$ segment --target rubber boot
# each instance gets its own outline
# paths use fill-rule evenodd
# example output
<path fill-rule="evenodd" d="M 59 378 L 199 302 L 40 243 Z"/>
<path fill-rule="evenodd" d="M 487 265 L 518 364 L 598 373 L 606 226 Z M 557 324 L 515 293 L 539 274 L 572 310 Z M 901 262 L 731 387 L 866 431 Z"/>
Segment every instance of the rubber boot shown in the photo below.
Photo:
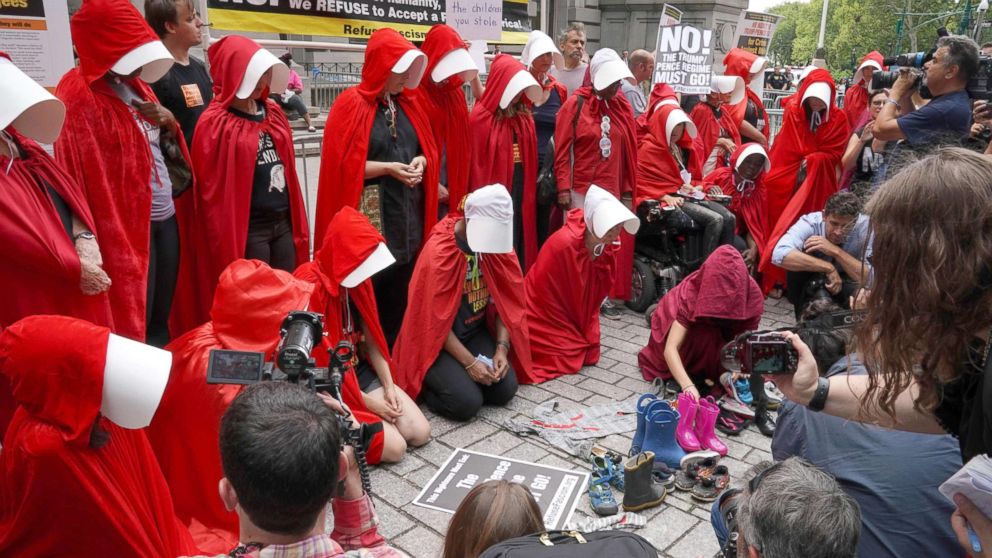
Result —
<path fill-rule="evenodd" d="M 687 454 L 676 440 L 676 430 L 678 426 L 679 412 L 669 409 L 667 404 L 663 406 L 661 401 L 651 405 L 648 410 L 646 422 L 646 432 L 642 449 L 646 452 L 653 452 L 656 459 L 663 462 L 671 469 L 679 469 L 681 459 Z"/>
<path fill-rule="evenodd" d="M 697 415 L 698 403 L 693 397 L 685 393 L 679 393 L 677 400 L 677 404 L 680 417 L 676 432 L 676 438 L 680 446 L 688 452 L 694 452 L 701 449 L 701 445 L 694 431 L 694 425 Z"/>
<path fill-rule="evenodd" d="M 645 433 L 646 424 L 646 420 L 645 416 L 647 407 L 653 402 L 658 399 L 656 395 L 649 393 L 644 393 L 638 400 L 636 408 L 636 421 L 637 425 L 628 456 L 633 456 L 640 453 Z"/>
<path fill-rule="evenodd" d="M 728 452 L 728 447 L 715 435 L 715 426 L 719 413 L 719 408 L 710 396 L 706 398 L 699 400 L 696 421 L 696 426 L 695 430 L 696 436 L 703 448 L 709 449 L 717 452 L 722 456 L 726 456 Z"/>
<path fill-rule="evenodd" d="M 623 509 L 627 511 L 638 511 L 657 506 L 662 503 L 667 493 L 666 487 L 653 480 L 652 473 L 655 457 L 652 452 L 647 451 L 630 458 L 625 465 L 624 472 L 626 490 L 622 502 Z"/>

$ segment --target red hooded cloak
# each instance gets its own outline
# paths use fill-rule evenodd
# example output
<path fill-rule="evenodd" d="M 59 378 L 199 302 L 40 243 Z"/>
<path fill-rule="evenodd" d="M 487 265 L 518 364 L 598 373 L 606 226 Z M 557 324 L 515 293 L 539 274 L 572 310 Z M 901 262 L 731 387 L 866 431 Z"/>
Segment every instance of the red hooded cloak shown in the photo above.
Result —
<path fill-rule="evenodd" d="M 861 71 L 856 71 L 854 76 L 852 85 L 846 89 L 844 100 L 844 110 L 851 130 L 855 129 L 864 116 L 868 108 L 869 92 L 868 92 L 870 84 L 866 84 Z M 874 61 L 884 70 L 883 55 L 877 51 L 872 51 L 864 56 L 859 64 L 859 69 L 866 61 Z"/>
<path fill-rule="evenodd" d="M 653 112 L 648 128 L 638 150 L 637 189 L 638 196 L 635 200 L 635 207 L 648 200 L 659 200 L 665 195 L 671 195 L 678 191 L 684 183 L 681 174 L 682 169 L 670 151 L 670 140 L 667 130 L 667 122 L 673 112 L 681 109 L 675 105 L 664 105 Z M 698 180 L 701 175 L 694 149 L 694 142 L 686 129 L 678 143 L 679 147 L 688 151 L 686 170 L 692 175 L 693 180 Z"/>
<path fill-rule="evenodd" d="M 733 153 L 730 166 L 717 169 L 703 179 L 703 184 L 719 186 L 724 193 L 732 197 L 728 208 L 736 217 L 736 227 L 735 231 L 739 236 L 745 226 L 754 240 L 759 253 L 765 249 L 766 241 L 765 235 L 768 227 L 767 208 L 767 194 L 764 182 L 765 171 L 763 167 L 753 181 L 753 185 L 743 185 L 739 188 L 734 174 L 740 157 L 745 147 L 749 144 L 744 144 Z"/>
<path fill-rule="evenodd" d="M 141 556 L 167 558 L 198 553 L 189 534 L 175 516 L 169 490 L 143 430 L 127 430 L 98 415 L 102 404 L 105 361 L 110 330 L 75 318 L 39 315 L 25 318 L 0 333 L 0 370 L 11 382 L 19 406 L 4 440 L 0 460 L 0 555 L 30 557 L 78 555 L 83 556 Z M 95 422 L 109 435 L 109 441 L 100 448 L 90 447 L 90 434 Z M 215 485 L 212 493 L 200 495 L 217 499 Z"/>
<path fill-rule="evenodd" d="M 468 191 L 469 167 L 471 161 L 468 106 L 463 89 L 463 81 L 458 75 L 452 76 L 439 84 L 434 82 L 430 76 L 437 64 L 451 51 L 466 48 L 466 43 L 452 27 L 442 24 L 431 26 L 420 49 L 427 55 L 428 62 L 421 86 L 425 110 L 427 111 L 437 150 L 445 155 L 449 207 L 457 207 L 461 199 Z"/>
<path fill-rule="evenodd" d="M 361 200 L 370 134 L 379 102 L 378 96 L 383 90 L 392 68 L 406 51 L 416 48 L 393 28 L 382 28 L 371 34 L 366 50 L 361 84 L 348 89 L 338 97 L 332 106 L 324 136 L 317 202 L 317 211 L 314 235 L 315 249 L 319 249 L 329 222 L 341 207 L 348 206 L 357 208 Z M 424 188 L 424 239 L 437 221 L 437 198 L 440 158 L 434 139 L 431 116 L 423 98 L 416 90 L 407 90 L 394 98 L 409 119 L 417 135 L 421 151 L 427 161 L 424 177 L 419 187 Z"/>
<path fill-rule="evenodd" d="M 667 83 L 657 83 L 652 88 L 648 102 L 647 108 L 635 121 L 636 139 L 639 147 L 643 140 L 644 136 L 648 133 L 650 119 L 660 107 L 660 103 L 665 100 L 674 101 L 677 109 L 679 105 L 679 99 L 677 94 Z"/>
<path fill-rule="evenodd" d="M 538 251 L 537 240 L 536 188 L 537 166 L 536 128 L 532 117 L 529 113 L 519 113 L 512 117 L 501 117 L 497 115 L 500 100 L 511 79 L 519 72 L 528 70 L 521 63 L 509 55 L 498 55 L 492 63 L 484 94 L 475 105 L 470 116 L 470 127 L 472 142 L 472 152 L 478 155 L 472 159 L 469 182 L 471 191 L 484 186 L 498 183 L 504 185 L 512 195 L 515 158 L 514 144 L 518 145 L 518 153 L 523 165 L 523 195 L 522 206 L 524 269 L 525 274 L 536 260 Z"/>
<path fill-rule="evenodd" d="M 177 515 L 189 528 L 198 546 L 206 553 L 225 553 L 238 543 L 239 528 L 237 514 L 226 510 L 216 493 L 218 482 L 223 476 L 218 442 L 221 418 L 231 402 L 240 392 L 243 386 L 205 383 L 211 349 L 225 349 L 265 352 L 268 359 L 279 340 L 279 328 L 288 312 L 305 308 L 314 286 L 295 279 L 286 272 L 272 269 L 258 260 L 242 260 L 233 261 L 221 275 L 217 288 L 210 321 L 171 342 L 167 347 L 174 355 L 172 372 L 158 411 L 148 429 L 148 436 L 172 492 Z"/>
<path fill-rule="evenodd" d="M 764 121 L 764 125 L 760 130 L 766 139 L 770 139 L 769 120 L 765 111 L 762 98 L 750 88 L 750 71 L 754 62 L 758 59 L 758 55 L 740 48 L 733 48 L 724 57 L 725 70 L 724 74 L 728 76 L 737 76 L 744 79 L 746 95 L 745 99 L 735 105 L 725 105 L 725 109 L 731 113 L 734 121 L 739 127 L 744 120 L 749 100 L 754 103 L 759 112 L 758 119 Z"/>
<path fill-rule="evenodd" d="M 721 136 L 721 129 L 725 132 L 738 148 L 741 144 L 741 138 L 738 123 L 733 116 L 729 106 L 720 109 L 721 117 L 717 119 L 711 106 L 704 100 L 695 105 L 689 115 L 697 129 L 697 135 L 694 141 L 694 155 L 697 159 L 696 166 L 701 172 Z M 718 157 L 716 161 L 716 169 L 726 166 L 722 157 Z"/>
<path fill-rule="evenodd" d="M 393 352 L 395 383 L 414 399 L 419 395 L 425 375 L 438 356 L 454 322 L 462 296 L 467 264 L 463 253 L 455 241 L 455 225 L 463 216 L 451 214 L 436 225 L 417 260 L 410 286 L 409 304 Z M 488 307 L 490 311 L 494 308 L 510 334 L 511 347 L 510 356 L 519 381 L 527 382 L 532 368 L 523 279 L 516 255 L 511 252 L 507 254 L 481 254 L 479 258 L 483 279 L 495 304 Z"/>
<path fill-rule="evenodd" d="M 723 345 L 742 332 L 755 329 L 759 324 L 764 308 L 764 298 L 756 282 L 749 274 L 740 253 L 731 246 L 724 245 L 716 249 L 699 268 L 663 297 L 651 318 L 651 333 L 647 346 L 640 351 L 638 358 L 643 378 L 648 381 L 656 377 L 667 378 L 672 376 L 663 354 L 670 327 L 676 321 L 689 331 L 678 352 L 689 377 L 705 377 L 717 382 L 722 369 L 720 354 Z M 725 320 L 729 327 L 723 328 L 712 320 Z"/>
<path fill-rule="evenodd" d="M 615 272 L 617 249 L 612 246 L 606 249 L 600 257 L 593 259 L 585 243 L 586 226 L 582 209 L 574 209 L 568 212 L 565 225 L 549 237 L 538 257 L 535 265 L 525 278 L 526 305 L 533 364 L 522 383 L 540 383 L 565 374 L 577 373 L 583 366 L 597 363 L 600 356 L 600 333 L 599 310 L 602 301 L 609 293 Z"/>
<path fill-rule="evenodd" d="M 208 321 L 212 294 L 216 289 L 218 277 L 232 261 L 244 257 L 250 216 L 253 181 L 258 153 L 259 137 L 268 132 L 283 164 L 290 206 L 290 216 L 297 266 L 309 260 L 308 220 L 296 168 L 292 133 L 285 115 L 276 102 L 268 98 L 268 89 L 264 91 L 260 101 L 265 107 L 265 119 L 258 122 L 233 114 L 229 110 L 252 56 L 263 47 L 247 37 L 232 35 L 224 37 L 209 48 L 214 98 L 199 120 L 192 147 L 194 172 L 198 178 L 195 196 L 195 219 L 191 220 L 188 241 L 182 243 L 182 265 L 173 314 L 173 331 L 180 334 Z"/>
<path fill-rule="evenodd" d="M 79 66 L 66 73 L 57 86 L 56 94 L 66 105 L 65 125 L 55 147 L 56 160 L 83 187 L 94 221 L 94 232 L 99 239 L 106 272 L 113 282 L 109 295 L 116 334 L 140 341 L 145 340 L 147 283 L 152 193 L 148 183 L 154 166 L 148 141 L 134 119 L 137 112 L 119 99 L 103 78 L 118 60 L 133 49 L 158 39 L 138 11 L 127 0 L 87 0 L 71 20 L 72 37 L 79 57 Z M 150 87 L 139 79 L 126 80 L 134 91 L 147 101 L 158 102 Z M 181 200 L 190 196 L 183 196 L 175 201 L 180 230 L 184 229 L 186 206 Z M 174 130 L 184 156 L 189 159 L 181 129 L 176 125 Z"/>
<path fill-rule="evenodd" d="M 838 168 L 850 137 L 847 119 L 834 103 L 835 92 L 833 79 L 826 70 L 816 69 L 807 76 L 796 95 L 797 102 L 791 103 L 783 115 L 783 123 L 770 152 L 771 169 L 765 179 L 768 201 L 768 231 L 759 270 L 763 272 L 763 285 L 766 292 L 772 289 L 775 284 L 784 284 L 784 272 L 776 266 L 771 265 L 771 255 L 777 241 L 800 216 L 813 211 L 821 210 L 827 198 L 838 189 Z M 809 87 L 818 81 L 829 84 L 831 95 L 827 119 L 814 132 L 810 132 L 810 125 L 801 99 Z M 806 162 L 806 178 L 796 189 L 796 181 L 801 165 Z"/>

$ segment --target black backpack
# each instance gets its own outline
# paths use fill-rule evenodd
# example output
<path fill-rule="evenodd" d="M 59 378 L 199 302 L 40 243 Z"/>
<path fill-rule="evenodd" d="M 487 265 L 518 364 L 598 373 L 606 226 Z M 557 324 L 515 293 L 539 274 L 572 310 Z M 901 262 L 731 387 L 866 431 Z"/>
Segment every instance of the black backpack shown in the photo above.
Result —
<path fill-rule="evenodd" d="M 588 533 L 582 533 L 575 531 L 551 531 L 544 533 L 529 535 L 512 539 L 496 544 L 485 551 L 479 558 L 657 558 L 658 552 L 647 540 L 633 533 L 621 531 L 599 531 Z"/>

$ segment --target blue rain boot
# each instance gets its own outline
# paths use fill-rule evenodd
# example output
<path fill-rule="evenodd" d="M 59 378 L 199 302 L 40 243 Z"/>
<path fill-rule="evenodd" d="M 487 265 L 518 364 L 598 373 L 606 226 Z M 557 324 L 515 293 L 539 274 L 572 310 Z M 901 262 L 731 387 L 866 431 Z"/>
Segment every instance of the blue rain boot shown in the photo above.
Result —
<path fill-rule="evenodd" d="M 680 468 L 680 461 L 687 454 L 676 440 L 676 431 L 679 419 L 679 412 L 659 406 L 651 406 L 646 417 L 646 431 L 642 451 L 654 452 L 656 460 L 665 463 L 671 470 Z"/>
<path fill-rule="evenodd" d="M 658 400 L 657 395 L 650 393 L 644 393 L 638 400 L 636 408 L 637 409 L 636 420 L 636 428 L 629 454 L 631 456 L 641 453 L 641 447 L 643 442 L 645 431 L 645 415 L 647 407 L 652 403 Z"/>

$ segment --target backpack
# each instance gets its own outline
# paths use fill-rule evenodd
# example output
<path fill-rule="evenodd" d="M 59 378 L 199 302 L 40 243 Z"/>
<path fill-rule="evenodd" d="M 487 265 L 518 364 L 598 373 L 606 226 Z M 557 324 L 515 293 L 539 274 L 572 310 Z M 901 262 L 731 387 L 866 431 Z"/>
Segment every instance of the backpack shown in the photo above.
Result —
<path fill-rule="evenodd" d="M 588 533 L 559 530 L 519 537 L 496 544 L 485 551 L 479 558 L 602 558 L 606 557 L 641 558 L 657 558 L 658 552 L 646 539 L 630 532 L 620 531 L 599 531 Z"/>

